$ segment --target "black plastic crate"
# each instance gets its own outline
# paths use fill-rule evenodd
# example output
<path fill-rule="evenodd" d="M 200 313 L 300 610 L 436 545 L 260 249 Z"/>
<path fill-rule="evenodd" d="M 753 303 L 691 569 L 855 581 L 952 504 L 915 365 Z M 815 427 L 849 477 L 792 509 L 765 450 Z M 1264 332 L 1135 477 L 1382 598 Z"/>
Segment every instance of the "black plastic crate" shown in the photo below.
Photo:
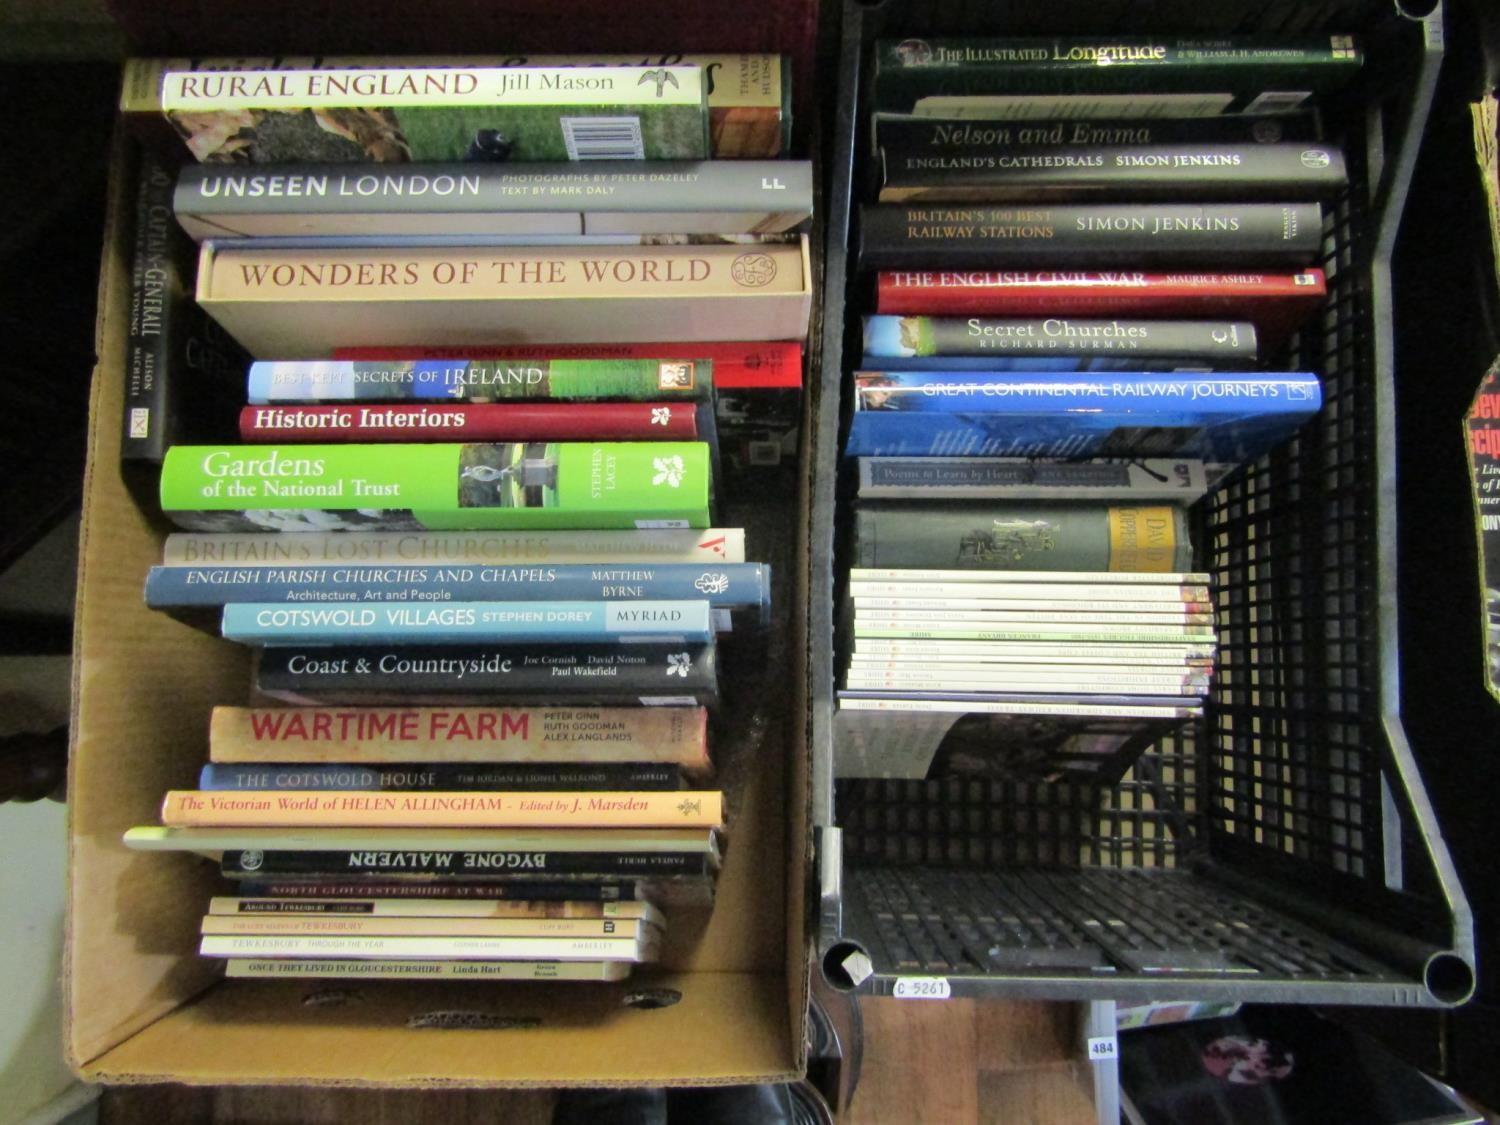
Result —
<path fill-rule="evenodd" d="M 834 984 L 888 994 L 901 976 L 945 976 L 954 995 L 1140 1000 L 1194 999 L 1438 1006 L 1463 1002 L 1474 988 L 1472 921 L 1399 721 L 1396 649 L 1394 441 L 1390 255 L 1442 53 L 1442 9 L 1350 0 L 1319 3 L 1188 0 L 1153 3 L 844 0 L 839 38 L 839 101 L 833 112 L 821 386 L 814 406 L 810 632 L 814 805 L 821 885 L 819 949 Z M 1203 721 L 1151 748 L 1119 785 L 835 780 L 836 631 L 850 482 L 839 451 L 848 409 L 842 395 L 869 297 L 849 250 L 858 201 L 868 197 L 869 106 L 863 80 L 874 40 L 892 36 L 1100 34 L 1170 34 L 1356 34 L 1369 58 L 1359 83 L 1322 106 L 1327 137 L 1345 145 L 1352 185 L 1326 209 L 1323 256 L 1330 294 L 1323 312 L 1290 343 L 1289 363 L 1323 376 L 1325 408 L 1296 440 L 1236 475 L 1194 509 L 1198 567 L 1214 576 L 1220 643 L 1219 673 Z"/>

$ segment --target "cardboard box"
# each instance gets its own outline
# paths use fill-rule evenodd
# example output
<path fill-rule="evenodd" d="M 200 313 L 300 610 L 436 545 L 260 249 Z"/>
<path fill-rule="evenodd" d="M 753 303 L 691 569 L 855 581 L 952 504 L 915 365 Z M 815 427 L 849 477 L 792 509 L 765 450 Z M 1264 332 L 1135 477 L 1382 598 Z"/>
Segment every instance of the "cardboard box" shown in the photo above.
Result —
<path fill-rule="evenodd" d="M 714 748 L 730 803 L 729 845 L 713 914 L 675 918 L 661 964 L 618 984 L 225 981 L 195 950 L 199 920 L 218 881 L 212 864 L 194 857 L 130 853 L 120 841 L 126 827 L 155 822 L 164 791 L 190 785 L 205 758 L 211 706 L 247 701 L 250 652 L 146 609 L 141 592 L 147 568 L 159 559 L 167 526 L 141 513 L 120 475 L 119 450 L 129 292 L 130 192 L 123 139 L 117 142 L 102 264 L 75 630 L 70 800 L 70 878 L 64 973 L 67 1059 L 82 1078 L 112 1083 L 319 1084 L 386 1087 L 576 1085 L 690 1085 L 790 1081 L 805 1069 L 804 1026 L 809 948 L 803 901 L 809 850 L 805 740 L 805 542 L 764 549 L 771 534 L 796 535 L 806 522 L 789 511 L 791 496 L 756 522 L 755 553 L 781 563 L 779 624 L 763 695 L 783 697 Z M 746 49 L 765 49 L 764 35 L 747 31 Z"/>

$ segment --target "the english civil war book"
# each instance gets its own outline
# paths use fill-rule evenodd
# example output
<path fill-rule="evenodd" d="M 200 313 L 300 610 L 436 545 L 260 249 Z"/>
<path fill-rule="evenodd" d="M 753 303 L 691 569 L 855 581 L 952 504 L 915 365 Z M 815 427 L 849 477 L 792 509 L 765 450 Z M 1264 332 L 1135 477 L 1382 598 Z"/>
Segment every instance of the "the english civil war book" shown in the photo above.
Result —
<path fill-rule="evenodd" d="M 159 466 L 169 445 L 192 441 L 232 440 L 247 356 L 234 340 L 193 302 L 195 252 L 171 218 L 171 198 L 174 170 L 144 149 L 139 153 L 134 242 L 131 260 L 131 291 L 120 459 L 127 465 Z"/>

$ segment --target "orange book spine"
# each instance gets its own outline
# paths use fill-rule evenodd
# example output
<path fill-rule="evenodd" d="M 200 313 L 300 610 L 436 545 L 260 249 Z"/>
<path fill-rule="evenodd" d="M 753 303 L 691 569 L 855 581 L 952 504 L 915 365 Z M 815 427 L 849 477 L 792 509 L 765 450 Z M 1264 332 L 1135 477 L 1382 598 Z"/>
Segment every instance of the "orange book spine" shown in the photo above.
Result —
<path fill-rule="evenodd" d="M 614 792 L 478 792 L 170 791 L 163 802 L 162 821 L 168 827 L 296 827 L 591 828 L 718 827 L 722 825 L 722 794 L 717 791 Z"/>

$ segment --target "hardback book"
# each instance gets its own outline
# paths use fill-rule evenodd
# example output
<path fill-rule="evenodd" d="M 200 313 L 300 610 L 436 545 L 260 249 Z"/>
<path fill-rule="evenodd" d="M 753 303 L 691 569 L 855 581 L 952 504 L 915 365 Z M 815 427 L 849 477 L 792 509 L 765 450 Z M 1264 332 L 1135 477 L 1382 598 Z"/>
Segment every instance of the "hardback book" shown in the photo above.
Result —
<path fill-rule="evenodd" d="M 903 668 L 912 666 L 981 668 L 993 664 L 1011 665 L 1019 669 L 1039 665 L 1089 665 L 1115 669 L 1164 670 L 1187 673 L 1211 673 L 1216 649 L 1212 643 L 1182 644 L 1094 644 L 1047 642 L 993 642 L 872 639 L 855 640 L 849 665 L 870 669 Z"/>
<path fill-rule="evenodd" d="M 431 901 L 441 909 L 447 904 L 490 906 L 567 903 L 574 902 L 604 906 L 653 904 L 639 892 L 646 884 L 637 881 L 596 879 L 587 882 L 566 879 L 507 882 L 432 878 L 424 881 L 393 877 L 350 876 L 259 878 L 242 871 L 235 872 L 237 899 L 296 901 L 336 900 L 356 905 L 374 896 L 381 901 L 417 906 Z"/>
<path fill-rule="evenodd" d="M 1042 204 L 1027 205 L 875 204 L 861 207 L 858 252 L 859 267 L 869 270 L 939 270 L 1117 266 L 1135 269 L 1151 267 L 1224 269 L 1238 266 L 1300 268 L 1312 263 L 1322 245 L 1322 211 L 1317 202 L 1214 203 L 1210 204 L 1133 203 Z M 204 266 L 200 264 L 200 299 L 202 303 Z"/>
<path fill-rule="evenodd" d="M 432 792 L 216 791 L 176 790 L 167 792 L 160 815 L 164 826 L 188 826 L 459 828 L 509 828 L 720 827 L 723 822 L 721 795 L 718 791 L 640 792 Z"/>
<path fill-rule="evenodd" d="M 316 978 L 321 979 L 388 979 L 590 981 L 620 981 L 630 976 L 630 962 L 583 961 L 455 960 L 450 961 L 381 959 L 377 960 L 346 960 L 319 958 L 230 957 L 225 960 L 225 977 L 232 979 Z"/>
<path fill-rule="evenodd" d="M 346 441 L 357 443 L 444 441 L 481 442 L 699 440 L 699 406 L 691 403 L 646 402 L 642 403 L 420 403 L 390 405 L 328 404 L 245 406 L 239 416 L 240 437 L 248 443 Z"/>
<path fill-rule="evenodd" d="M 861 690 L 839 690 L 839 709 L 875 711 L 953 713 L 1017 714 L 1086 717 L 1155 718 L 1175 720 L 1199 717 L 1202 712 L 1199 703 L 1171 697 L 1100 693 L 1083 697 L 1037 693 L 995 693 L 953 692 L 914 697 L 908 692 Z"/>
<path fill-rule="evenodd" d="M 997 614 L 998 620 L 990 620 L 978 615 L 965 619 L 946 620 L 932 611 L 880 616 L 855 613 L 853 627 L 855 637 L 908 639 L 999 641 L 1148 642 L 1174 641 L 1212 643 L 1216 636 L 1212 625 L 1205 623 L 1159 624 L 1114 623 L 1102 621 L 1070 621 L 1055 617 L 1049 620 L 1013 620 Z"/>
<path fill-rule="evenodd" d="M 1129 586 L 1128 598 L 1164 598 L 1168 600 L 1205 600 L 1211 576 L 1204 572 L 1158 573 L 1154 571 L 1066 569 L 1062 570 L 995 570 L 874 567 L 857 565 L 849 570 L 851 583 L 899 584 L 904 587 L 916 585 L 962 583 L 985 587 L 1015 588 L 1015 584 L 1046 583 L 1056 597 L 1076 596 L 1066 592 L 1073 586 L 1081 590 L 1098 585 L 1108 587 Z M 896 505 L 869 504 L 860 506 L 863 510 L 876 512 L 888 507 L 903 511 Z M 1079 592 L 1078 597 L 1096 596 L 1091 592 Z M 866 592 L 892 592 L 871 587 Z"/>
<path fill-rule="evenodd" d="M 240 603 L 223 606 L 221 631 L 223 638 L 246 644 L 267 646 L 428 644 L 433 645 L 514 643 L 518 642 L 598 644 L 619 643 L 685 644 L 712 640 L 717 622 L 708 601 L 584 601 L 413 603 L 309 606 L 281 603 Z"/>
<path fill-rule="evenodd" d="M 972 671 L 944 666 L 940 670 L 925 672 L 909 669 L 875 670 L 852 667 L 846 673 L 844 687 L 850 689 L 870 689 L 907 692 L 917 697 L 927 693 L 943 694 L 954 691 L 984 693 L 1038 693 L 1091 695 L 1103 692 L 1139 692 L 1159 696 L 1175 695 L 1202 696 L 1208 691 L 1209 681 L 1207 675 L 1171 674 L 1152 675 L 1145 671 L 1102 670 L 1091 666 L 1030 666 L 1030 671 L 1012 671 L 1010 666 L 990 666 Z"/>
<path fill-rule="evenodd" d="M 380 768 L 407 762 L 440 763 L 442 769 L 536 768 L 541 775 L 564 764 L 584 768 L 624 766 L 632 769 L 678 767 L 692 775 L 709 773 L 705 710 L 693 707 L 608 708 L 406 707 L 354 708 L 261 708 L 216 706 L 210 721 L 209 758 L 215 766 L 244 765 L 269 773 L 264 767 L 293 762 L 302 770 L 324 762 L 341 769 Z"/>
<path fill-rule="evenodd" d="M 709 908 L 714 900 L 716 867 L 700 855 L 695 862 L 676 864 L 698 872 L 623 877 L 599 874 L 533 874 L 521 867 L 500 875 L 464 876 L 447 873 L 405 873 L 390 869 L 361 872 L 366 860 L 390 863 L 395 857 L 353 853 L 310 853 L 298 855 L 261 852 L 261 865 L 301 867 L 299 873 L 262 877 L 241 868 L 241 856 L 220 862 L 220 875 L 233 881 L 241 893 L 303 899 L 338 897 L 357 899 L 376 893 L 385 898 L 411 901 L 461 899 L 480 901 L 546 900 L 550 901 L 583 900 L 602 903 L 635 902 L 652 904 L 666 911 Z M 472 863 L 488 862 L 476 855 Z"/>
<path fill-rule="evenodd" d="M 662 928 L 636 919 L 570 918 L 478 918 L 359 916 L 314 914 L 292 915 L 263 914 L 239 916 L 206 915 L 199 926 L 202 935 L 284 935 L 452 937 L 544 937 L 648 939 L 659 936 Z"/>
<path fill-rule="evenodd" d="M 445 603 L 497 602 L 638 601 L 704 600 L 717 609 L 751 611 L 750 616 L 762 621 L 770 614 L 771 568 L 759 563 L 711 565 L 670 563 L 626 566 L 581 563 L 534 566 L 417 565 L 298 567 L 271 566 L 203 567 L 152 567 L 146 581 L 147 606 L 159 609 L 219 606 L 235 603 L 382 602 Z"/>
<path fill-rule="evenodd" d="M 355 563 L 544 565 L 557 563 L 649 561 L 656 562 L 738 563 L 745 560 L 743 528 L 714 528 L 698 530 L 657 529 L 647 530 L 451 533 L 416 533 L 340 532 L 296 534 L 174 533 L 165 537 L 163 566 L 256 566 L 290 564 L 306 566 Z"/>
<path fill-rule="evenodd" d="M 544 919 L 636 919 L 664 929 L 666 923 L 663 913 L 651 903 L 630 901 L 515 900 L 470 898 L 436 898 L 414 899 L 364 894 L 349 898 L 324 898 L 237 896 L 216 896 L 211 899 L 207 915 L 229 917 L 260 916 L 340 916 L 393 918 Z"/>
<path fill-rule="evenodd" d="M 640 898 L 663 905 L 661 883 L 687 883 L 677 893 L 688 899 L 700 898 L 705 887 L 710 890 L 718 869 L 717 855 L 692 848 L 639 850 L 622 840 L 600 841 L 596 851 L 517 851 L 504 849 L 496 842 L 470 848 L 448 849 L 436 843 L 416 842 L 406 848 L 297 850 L 272 848 L 222 849 L 219 874 L 229 879 L 302 879 L 321 883 L 332 879 L 391 880 L 438 888 L 446 895 L 450 880 L 479 880 L 524 884 L 522 898 L 532 895 L 531 885 L 565 883 L 574 888 L 569 897 L 580 897 L 584 888 L 600 881 L 633 880 Z M 621 829 L 597 830 L 618 838 Z M 415 830 L 429 837 L 436 829 Z M 381 828 L 382 837 L 393 830 Z M 173 829 L 178 832 L 202 830 Z"/>
<path fill-rule="evenodd" d="M 219 325 L 200 310 L 193 300 L 195 258 L 192 246 L 171 221 L 172 170 L 146 151 L 140 152 L 133 243 L 130 261 L 130 307 L 120 459 L 126 464 L 159 465 L 170 445 L 186 442 L 232 440 L 246 355 Z"/>
<path fill-rule="evenodd" d="M 1213 623 L 1209 606 L 1202 603 L 1129 602 L 1048 600 L 1044 599 L 1020 600 L 974 597 L 879 596 L 854 596 L 850 600 L 857 619 L 873 622 L 924 619 L 935 623 L 970 621 L 1033 623 L 1057 623 L 1060 627 L 1079 624 L 1144 625 L 1204 625 Z"/>
<path fill-rule="evenodd" d="M 1020 149 L 1064 149 L 1082 147 L 1132 147 L 1189 143 L 1232 143 L 1275 144 L 1285 142 L 1313 142 L 1320 139 L 1316 114 L 1308 112 L 1265 116 L 1235 115 L 1210 118 L 1177 117 L 1095 118 L 987 120 L 884 116 L 874 119 L 876 148 L 885 167 L 918 167 L 921 160 L 978 160 Z"/>
<path fill-rule="evenodd" d="M 1329 198 L 1348 184 L 1344 158 L 1340 148 L 1311 142 L 1266 144 L 1249 141 L 1134 145 L 1020 146 L 958 157 L 942 157 L 923 152 L 897 152 L 881 145 L 881 203 L 1029 203 L 1045 201 L 1138 200 L 1288 200 Z"/>
<path fill-rule="evenodd" d="M 230 237 L 418 236 L 429 235 L 558 235 L 774 233 L 790 230 L 810 217 L 814 201 L 810 161 L 747 161 L 649 162 L 602 161 L 555 164 L 466 163 L 373 170 L 339 165 L 244 166 L 188 165 L 178 178 L 172 205 L 179 223 L 197 241 Z"/>
<path fill-rule="evenodd" d="M 562 960 L 654 962 L 660 950 L 660 936 L 653 931 L 651 935 L 625 938 L 607 937 L 539 937 L 323 935 L 208 935 L 200 938 L 199 953 L 211 957 L 294 957 L 393 959 L 480 959 Z"/>
<path fill-rule="evenodd" d="M 707 527 L 710 490 L 708 446 L 702 443 L 659 442 L 655 443 L 569 443 L 321 444 L 294 446 L 287 453 L 275 446 L 177 446 L 168 451 L 161 474 L 160 495 L 162 512 L 179 527 L 201 531 L 305 530 L 311 531 L 354 530 L 375 531 Z"/>
<path fill-rule="evenodd" d="M 126 60 L 120 109 L 132 124 L 163 120 L 162 79 L 167 72 L 337 68 L 375 69 L 419 63 L 429 66 L 491 66 L 596 67 L 601 65 L 658 66 L 678 64 L 701 67 L 708 92 L 712 153 L 715 158 L 767 158 L 785 155 L 791 140 L 791 70 L 788 58 L 776 54 L 538 55 L 513 54 L 489 57 L 434 57 L 415 59 L 402 57 L 150 58 Z"/>
<path fill-rule="evenodd" d="M 700 160 L 709 157 L 707 82 L 698 66 L 501 67 L 417 65 L 370 68 L 329 67 L 223 71 L 170 69 L 160 76 L 162 111 L 191 154 L 199 162 L 271 164 L 630 160 Z"/>
<path fill-rule="evenodd" d="M 575 359 L 535 355 L 503 359 L 425 359 L 301 361 L 258 361 L 250 364 L 246 392 L 250 404 L 334 401 L 430 401 L 501 402 L 556 401 L 570 403 L 610 400 L 695 402 L 709 398 L 713 385 L 713 362 L 702 359 Z"/>
<path fill-rule="evenodd" d="M 258 654 L 254 685 L 265 697 L 300 705 L 441 705 L 622 706 L 715 707 L 719 700 L 716 650 L 714 644 L 546 645 L 440 645 L 356 646 L 338 644 L 266 648 Z"/>
<path fill-rule="evenodd" d="M 637 763 L 545 763 L 508 764 L 435 762 L 385 763 L 378 765 L 305 763 L 231 764 L 210 762 L 199 774 L 199 790 L 230 791 L 383 791 L 458 792 L 475 791 L 678 790 L 683 788 L 682 770 L 676 765 Z"/>
<path fill-rule="evenodd" d="M 1313 373 L 1114 373 L 1030 378 L 1024 373 L 861 371 L 854 378 L 854 412 L 844 452 L 850 456 L 978 456 L 1066 458 L 1175 457 L 1236 465 L 1265 454 L 1294 435 L 1322 406 L 1321 383 Z"/>
<path fill-rule="evenodd" d="M 875 315 L 864 317 L 864 351 L 879 367 L 882 361 L 899 358 L 904 366 L 916 364 L 938 367 L 977 366 L 1013 357 L 1039 358 L 1052 363 L 1075 357 L 1082 362 L 1104 357 L 1142 364 L 1148 360 L 1169 360 L 1173 366 L 1195 366 L 1208 369 L 1253 367 L 1258 356 L 1255 329 L 1249 322 L 1201 320 L 1072 319 L 1056 316 L 1030 318 L 942 317 Z"/>
<path fill-rule="evenodd" d="M 1208 490 L 1203 462 L 1189 459 L 1123 459 L 1065 462 L 1036 461 L 1018 458 L 926 457 L 859 457 L 858 497 L 863 500 L 982 499 L 1011 500 L 1066 500 L 1138 503 L 1150 501 L 1191 504 Z"/>
<path fill-rule="evenodd" d="M 1180 506 L 1160 506 L 1033 504 L 950 504 L 881 502 L 856 505 L 853 559 L 858 568 L 976 571 L 1142 572 L 1164 576 L 1164 582 L 1175 583 L 1177 573 L 1188 571 L 1193 560 L 1186 515 Z"/>
<path fill-rule="evenodd" d="M 201 247 L 197 281 L 197 302 L 256 357 L 323 356 L 338 348 L 370 344 L 422 346 L 435 339 L 451 346 L 483 345 L 498 339 L 524 344 L 646 341 L 666 337 L 684 341 L 800 339 L 807 334 L 812 292 L 807 236 L 791 242 L 759 244 L 495 248 L 484 247 L 294 250 Z"/>
<path fill-rule="evenodd" d="M 1094 575 L 1084 572 L 993 572 L 995 581 L 974 581 L 975 577 L 989 578 L 989 572 L 891 571 L 883 573 L 919 575 L 912 580 L 860 577 L 879 572 L 857 567 L 851 573 L 846 592 L 857 603 L 864 599 L 954 600 L 968 604 L 1010 603 L 1020 607 L 1070 609 L 1081 612 L 1116 606 L 1118 612 L 1205 612 L 1211 604 L 1207 584 L 1150 584 L 1110 581 L 1117 576 L 1108 572 Z M 1094 581 L 1047 581 L 1060 574 Z"/>
<path fill-rule="evenodd" d="M 1312 267 L 1296 273 L 1189 273 L 1169 274 L 1128 271 L 1015 271 L 933 270 L 920 266 L 911 270 L 882 271 L 876 281 L 876 311 L 882 314 L 909 315 L 1022 317 L 1063 316 L 1157 317 L 1247 320 L 1256 325 L 1263 346 L 1279 341 L 1321 307 L 1328 296 L 1324 272 Z"/>
<path fill-rule="evenodd" d="M 889 39 L 876 44 L 872 82 L 877 113 L 928 117 L 1012 120 L 1072 118 L 1199 117 L 1233 114 L 1262 115 L 1305 111 L 1314 105 L 1314 95 L 1338 89 L 1352 79 L 1362 64 L 1363 52 L 1352 36 L 1252 37 L 1231 35 L 1210 39 L 1128 36 L 1051 38 Z"/>

